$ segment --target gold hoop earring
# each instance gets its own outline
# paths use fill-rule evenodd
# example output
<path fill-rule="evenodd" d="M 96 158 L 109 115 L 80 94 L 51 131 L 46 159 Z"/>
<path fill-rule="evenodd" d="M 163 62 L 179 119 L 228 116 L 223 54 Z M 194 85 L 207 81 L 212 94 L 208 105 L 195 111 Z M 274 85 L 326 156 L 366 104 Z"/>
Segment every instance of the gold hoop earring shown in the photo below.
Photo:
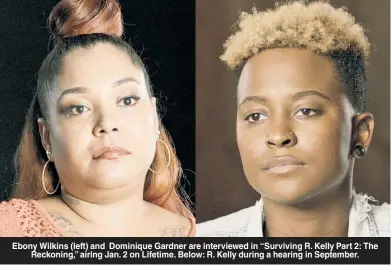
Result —
<path fill-rule="evenodd" d="M 45 174 L 44 175 L 47 166 L 51 160 L 50 157 L 51 157 L 51 153 L 50 151 L 46 151 L 47 157 L 48 155 L 48 160 L 45 164 L 42 172 L 41 178 L 43 186 L 43 188 L 48 195 L 53 195 L 58 190 L 60 183 L 59 181 L 55 189 L 53 190 L 55 191 L 50 192 L 46 189 L 45 184 L 44 178 Z"/>
<path fill-rule="evenodd" d="M 168 156 L 168 161 L 166 166 L 165 169 L 159 172 L 157 172 L 153 170 L 149 167 L 149 170 L 155 174 L 161 173 L 162 172 L 168 169 L 169 166 L 171 161 L 170 151 L 168 146 L 164 141 L 159 138 L 158 137 L 158 141 L 161 141 L 164 145 L 167 150 Z"/>

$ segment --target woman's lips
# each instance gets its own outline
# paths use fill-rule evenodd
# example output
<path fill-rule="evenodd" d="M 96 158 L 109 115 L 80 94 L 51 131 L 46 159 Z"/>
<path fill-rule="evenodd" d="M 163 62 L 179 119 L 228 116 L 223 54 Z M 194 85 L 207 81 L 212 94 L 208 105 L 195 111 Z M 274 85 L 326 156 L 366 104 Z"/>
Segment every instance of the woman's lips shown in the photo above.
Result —
<path fill-rule="evenodd" d="M 281 156 L 279 157 L 274 157 L 265 161 L 262 168 L 265 172 L 279 174 L 281 174 L 289 172 L 305 165 L 305 163 L 301 160 L 295 157 L 289 156 Z"/>
<path fill-rule="evenodd" d="M 121 147 L 117 146 L 107 146 L 109 147 L 104 147 L 100 149 L 99 149 L 93 153 L 93 158 L 96 159 L 106 159 L 110 160 L 119 158 L 120 156 L 129 155 L 130 153 L 129 151 Z"/>

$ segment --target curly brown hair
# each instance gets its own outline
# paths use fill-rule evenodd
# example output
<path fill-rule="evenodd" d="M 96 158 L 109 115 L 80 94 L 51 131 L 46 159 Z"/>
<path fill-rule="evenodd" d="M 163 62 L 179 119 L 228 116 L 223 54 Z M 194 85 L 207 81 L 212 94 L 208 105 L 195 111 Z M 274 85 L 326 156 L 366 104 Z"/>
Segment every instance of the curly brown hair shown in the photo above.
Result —
<path fill-rule="evenodd" d="M 259 11 L 254 7 L 250 13 L 242 11 L 233 33 L 227 40 L 224 45 L 225 50 L 220 59 L 225 62 L 230 69 L 236 69 L 240 72 L 244 64 L 249 58 L 265 49 L 280 48 L 300 48 L 307 49 L 317 54 L 328 56 L 335 64 L 339 76 L 345 84 L 351 102 L 357 111 L 364 111 L 366 103 L 366 66 L 369 56 L 371 47 L 363 27 L 355 22 L 355 18 L 347 12 L 346 8 L 336 8 L 324 1 L 309 2 L 305 1 L 291 1 L 282 4 L 277 3 L 275 8 L 264 11 Z"/>

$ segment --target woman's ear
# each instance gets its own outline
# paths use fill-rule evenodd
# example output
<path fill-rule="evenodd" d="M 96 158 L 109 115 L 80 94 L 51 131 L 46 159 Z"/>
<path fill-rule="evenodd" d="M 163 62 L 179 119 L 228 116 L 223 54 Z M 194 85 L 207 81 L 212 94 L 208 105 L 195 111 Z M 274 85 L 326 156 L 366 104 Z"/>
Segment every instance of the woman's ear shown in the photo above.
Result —
<path fill-rule="evenodd" d="M 39 118 L 37 121 L 38 123 L 39 131 L 42 145 L 46 151 L 51 151 L 50 132 L 48 128 L 48 126 L 46 122 L 43 118 Z"/>
<path fill-rule="evenodd" d="M 364 112 L 356 116 L 353 121 L 354 130 L 353 147 L 353 151 L 355 151 L 357 146 L 361 146 L 364 150 L 364 154 L 366 153 L 368 149 L 372 139 L 374 130 L 374 119 L 372 114 L 368 112 Z M 358 153 L 359 152 L 361 151 L 357 149 Z"/>

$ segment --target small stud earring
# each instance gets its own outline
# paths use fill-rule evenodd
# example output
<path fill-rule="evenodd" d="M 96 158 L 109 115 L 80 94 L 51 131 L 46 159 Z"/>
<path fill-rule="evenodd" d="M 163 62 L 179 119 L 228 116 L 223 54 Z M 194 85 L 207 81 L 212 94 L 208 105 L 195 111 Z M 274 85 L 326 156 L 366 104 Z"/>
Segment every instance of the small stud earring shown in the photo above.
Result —
<path fill-rule="evenodd" d="M 355 154 L 359 157 L 361 157 L 365 156 L 366 152 L 365 148 L 361 145 L 356 145 L 354 150 Z"/>
<path fill-rule="evenodd" d="M 48 151 L 47 149 L 46 154 L 47 155 L 49 162 L 51 159 L 51 151 Z"/>

